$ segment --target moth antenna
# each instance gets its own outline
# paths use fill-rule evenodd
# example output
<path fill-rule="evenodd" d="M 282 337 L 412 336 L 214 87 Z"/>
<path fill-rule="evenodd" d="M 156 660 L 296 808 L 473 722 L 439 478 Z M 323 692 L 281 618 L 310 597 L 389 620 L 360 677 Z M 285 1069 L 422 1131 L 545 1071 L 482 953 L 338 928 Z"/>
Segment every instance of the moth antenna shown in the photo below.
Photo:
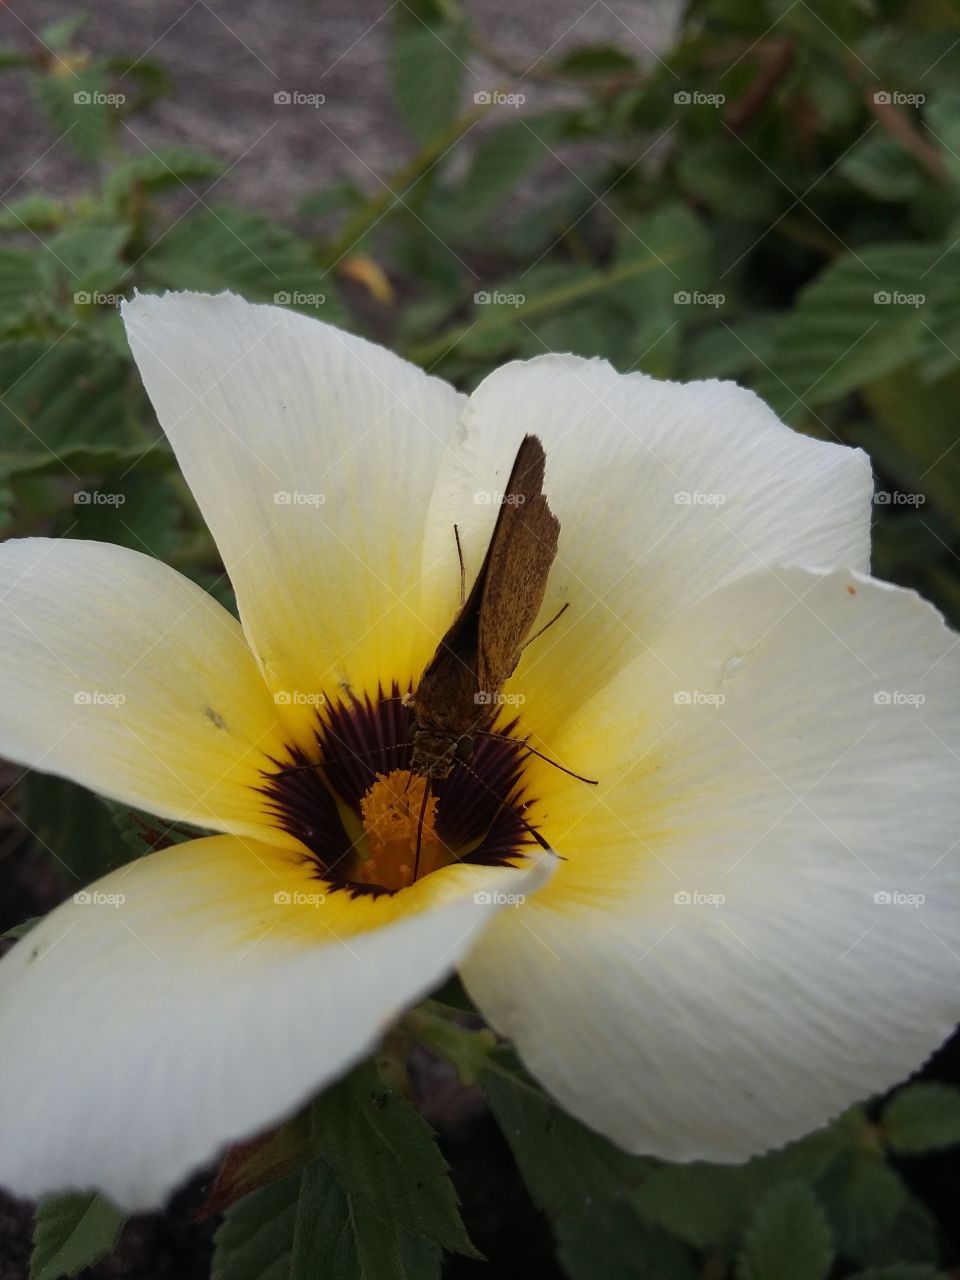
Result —
<path fill-rule="evenodd" d="M 293 765 L 282 768 L 276 776 L 283 776 L 292 773 L 323 768 L 328 765 L 346 763 L 353 760 L 359 760 L 382 752 L 399 751 L 405 748 L 408 744 L 404 743 L 397 743 L 390 746 L 353 751 L 348 755 L 328 758 L 302 765 Z"/>
<path fill-rule="evenodd" d="M 460 580 L 460 601 L 459 606 L 462 610 L 465 600 L 465 585 L 466 581 L 465 572 L 465 564 L 459 532 L 458 526 L 454 523 L 454 531 L 459 562 Z"/>
<path fill-rule="evenodd" d="M 540 758 L 560 771 L 578 780 L 590 785 L 598 785 L 598 781 L 579 774 L 559 763 L 530 745 L 528 739 L 518 739 L 506 734 L 476 729 L 472 731 L 472 736 L 482 736 L 504 741 L 511 742 L 523 747 L 526 751 Z"/>
<path fill-rule="evenodd" d="M 566 602 L 560 609 L 551 619 L 532 636 L 528 638 L 520 648 L 521 653 L 531 644 L 548 630 L 563 614 L 569 607 L 569 602 Z"/>
<path fill-rule="evenodd" d="M 462 760 L 458 760 L 457 764 L 466 771 L 491 795 L 498 801 L 500 808 L 497 812 L 498 814 L 508 803 L 506 797 L 499 795 L 470 764 Z M 539 845 L 548 852 L 556 853 L 539 832 L 518 813 L 517 819 L 527 832 L 532 835 Z"/>

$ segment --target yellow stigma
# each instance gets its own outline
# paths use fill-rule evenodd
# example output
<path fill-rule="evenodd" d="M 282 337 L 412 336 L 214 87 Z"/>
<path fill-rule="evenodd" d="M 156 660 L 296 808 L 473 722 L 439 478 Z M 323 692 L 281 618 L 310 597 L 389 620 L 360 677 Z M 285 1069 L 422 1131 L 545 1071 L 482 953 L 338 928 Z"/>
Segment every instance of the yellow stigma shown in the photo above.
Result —
<path fill-rule="evenodd" d="M 427 779 L 404 770 L 396 770 L 387 775 L 377 774 L 375 782 L 361 799 L 362 818 L 371 856 L 362 860 L 356 877 L 362 882 L 381 885 L 389 889 L 401 889 L 413 883 L 420 816 Z M 423 813 L 420 857 L 416 878 L 421 878 L 438 868 L 444 860 L 445 850 L 435 831 L 437 797 L 431 796 Z"/>

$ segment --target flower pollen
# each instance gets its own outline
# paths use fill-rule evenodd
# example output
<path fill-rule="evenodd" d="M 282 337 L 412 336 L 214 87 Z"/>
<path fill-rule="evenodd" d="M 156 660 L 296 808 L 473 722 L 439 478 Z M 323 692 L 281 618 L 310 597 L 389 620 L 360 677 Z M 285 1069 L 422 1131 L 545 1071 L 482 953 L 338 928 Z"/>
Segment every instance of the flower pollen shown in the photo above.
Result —
<path fill-rule="evenodd" d="M 407 887 L 415 878 L 417 845 L 420 841 L 419 876 L 428 874 L 450 859 L 435 830 L 439 799 L 433 795 L 423 804 L 428 779 L 398 768 L 387 775 L 377 773 L 375 782 L 361 799 L 361 814 L 371 856 L 362 862 L 357 877 L 362 883 L 375 884 L 392 889 Z"/>

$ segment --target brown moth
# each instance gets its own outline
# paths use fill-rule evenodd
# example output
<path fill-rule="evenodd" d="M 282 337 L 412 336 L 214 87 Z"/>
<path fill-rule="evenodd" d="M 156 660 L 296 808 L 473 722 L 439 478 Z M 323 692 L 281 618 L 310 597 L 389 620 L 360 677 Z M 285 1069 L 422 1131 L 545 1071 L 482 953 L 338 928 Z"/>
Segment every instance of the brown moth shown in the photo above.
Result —
<path fill-rule="evenodd" d="M 475 583 L 424 671 L 409 704 L 415 713 L 410 771 L 432 780 L 447 777 L 457 760 L 468 760 L 472 751 L 473 736 L 487 728 L 494 719 L 502 686 L 515 670 L 528 635 L 543 602 L 548 576 L 556 555 L 560 525 L 544 496 L 545 451 L 537 436 L 526 435 L 520 445 L 504 492 L 491 540 Z"/>

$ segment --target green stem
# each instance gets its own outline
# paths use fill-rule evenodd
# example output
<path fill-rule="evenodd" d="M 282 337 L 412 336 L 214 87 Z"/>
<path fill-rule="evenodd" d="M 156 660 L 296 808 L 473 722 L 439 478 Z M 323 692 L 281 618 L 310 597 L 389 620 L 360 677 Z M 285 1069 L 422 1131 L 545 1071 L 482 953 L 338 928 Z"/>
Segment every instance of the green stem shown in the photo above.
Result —
<path fill-rule="evenodd" d="M 406 191 L 433 167 L 450 147 L 454 145 L 485 114 L 491 109 L 491 104 L 476 105 L 452 122 L 441 134 L 414 156 L 410 163 L 393 175 L 384 191 L 364 204 L 349 220 L 338 238 L 328 251 L 328 262 L 334 264 L 356 247 L 363 236 L 394 204 L 401 202 Z"/>
<path fill-rule="evenodd" d="M 595 274 L 577 282 L 559 287 L 521 304 L 514 309 L 513 318 L 519 321 L 561 308 L 571 303 L 624 282 L 676 259 L 677 254 L 669 254 L 635 259 L 607 272 Z M 442 357 L 467 335 L 503 327 L 505 315 L 498 311 L 488 319 L 461 326 L 426 342 L 414 346 L 405 353 L 409 359 L 422 365 L 427 365 Z"/>
<path fill-rule="evenodd" d="M 430 1050 L 454 1066 L 463 1085 L 469 1087 L 478 1083 L 496 1045 L 496 1036 L 486 1028 L 474 1031 L 459 1024 L 456 1019 L 462 1016 L 459 1011 L 449 1009 L 432 1001 L 428 1001 L 408 1013 L 403 1024 L 408 1033 Z"/>

